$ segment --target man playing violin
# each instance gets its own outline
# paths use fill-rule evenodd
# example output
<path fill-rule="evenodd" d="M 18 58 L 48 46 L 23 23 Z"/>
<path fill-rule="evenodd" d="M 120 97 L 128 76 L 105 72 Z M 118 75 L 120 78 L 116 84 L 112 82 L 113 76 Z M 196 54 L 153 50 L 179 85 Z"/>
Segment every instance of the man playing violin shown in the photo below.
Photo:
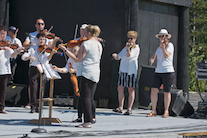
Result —
<path fill-rule="evenodd" d="M 30 95 L 30 103 L 31 109 L 30 113 L 39 112 L 39 108 L 38 110 L 39 105 L 37 101 L 37 98 L 39 94 L 40 80 L 40 74 L 36 66 L 36 65 L 41 63 L 42 64 L 49 63 L 49 62 L 55 53 L 57 53 L 57 51 L 53 49 L 52 49 L 51 53 L 43 52 L 41 52 L 37 49 L 39 49 L 39 46 L 45 45 L 46 38 L 46 34 L 44 32 L 40 32 L 42 33 L 37 34 L 37 44 L 29 48 L 27 53 L 24 53 L 22 56 L 22 60 L 26 61 L 29 60 L 30 60 L 30 66 L 29 77 Z M 40 59 L 37 59 L 38 58 Z"/>
<path fill-rule="evenodd" d="M 14 53 L 14 50 L 9 47 L 7 46 L 9 45 L 0 45 L 0 113 L 8 114 L 8 112 L 4 109 L 5 105 L 6 90 L 8 77 L 11 73 L 10 60 L 10 58 L 14 58 L 15 57 L 22 51 L 20 50 L 24 50 L 24 47 L 22 47 L 18 48 Z M 0 25 L 0 42 L 4 41 L 6 37 L 7 33 L 7 29 L 2 25 Z"/>
<path fill-rule="evenodd" d="M 35 25 L 36 31 L 31 33 L 29 33 L 24 42 L 23 45 L 25 48 L 31 48 L 29 47 L 35 44 L 38 44 L 37 37 L 36 39 L 37 34 L 43 31 L 44 31 L 45 25 L 45 23 L 43 19 L 42 18 L 38 18 L 36 21 Z M 45 44 L 47 44 L 47 45 L 52 43 L 52 40 L 50 40 L 46 39 Z"/>
<path fill-rule="evenodd" d="M 6 40 L 9 40 L 11 44 L 16 46 L 16 48 L 21 47 L 22 47 L 22 42 L 16 37 L 17 35 L 17 31 L 19 31 L 15 28 L 17 27 L 11 26 L 10 26 L 8 30 L 8 35 L 6 36 Z M 17 57 L 20 56 L 22 54 L 20 53 L 21 54 L 17 55 L 18 56 L 14 58 L 10 59 L 11 69 L 12 73 L 11 71 L 11 77 L 9 77 L 9 80 L 11 84 L 14 80 L 15 71 L 18 63 L 17 64 L 16 59 L 18 59 L 21 57 Z"/>

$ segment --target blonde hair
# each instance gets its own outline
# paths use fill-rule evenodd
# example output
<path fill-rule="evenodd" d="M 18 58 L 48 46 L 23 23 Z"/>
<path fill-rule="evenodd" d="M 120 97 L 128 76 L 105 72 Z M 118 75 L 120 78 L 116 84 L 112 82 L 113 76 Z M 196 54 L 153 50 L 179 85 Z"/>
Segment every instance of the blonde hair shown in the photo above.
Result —
<path fill-rule="evenodd" d="M 87 32 L 90 32 L 91 34 L 91 36 L 96 37 L 98 37 L 100 33 L 101 30 L 100 29 L 97 25 L 89 25 L 87 28 Z"/>
<path fill-rule="evenodd" d="M 138 35 L 139 34 L 135 31 L 128 31 L 127 36 L 128 37 L 132 37 L 136 39 L 137 39 Z"/>

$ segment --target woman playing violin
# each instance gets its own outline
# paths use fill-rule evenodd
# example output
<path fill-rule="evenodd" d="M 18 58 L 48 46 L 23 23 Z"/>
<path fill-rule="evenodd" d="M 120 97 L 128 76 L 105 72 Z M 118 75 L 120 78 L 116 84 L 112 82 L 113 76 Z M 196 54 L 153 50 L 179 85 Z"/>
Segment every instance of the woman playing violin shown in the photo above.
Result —
<path fill-rule="evenodd" d="M 87 28 L 87 36 L 88 40 L 83 42 L 76 56 L 71 52 L 67 50 L 66 49 L 65 47 L 60 45 L 61 50 L 66 50 L 66 54 L 76 62 L 77 62 L 77 72 L 78 80 L 82 80 L 79 86 L 80 92 L 80 97 L 82 104 L 84 116 L 84 123 L 77 126 L 76 127 L 86 128 L 90 128 L 91 127 L 91 123 L 92 121 L 96 121 L 94 117 L 95 117 L 95 110 L 93 113 L 92 108 L 92 104 L 95 104 L 94 99 L 91 97 L 94 95 L 96 88 L 98 81 L 99 83 L 100 71 L 100 61 L 102 53 L 102 47 L 99 41 L 97 41 L 97 37 L 99 36 L 100 32 L 100 28 L 96 25 L 89 25 Z"/>
<path fill-rule="evenodd" d="M 28 53 L 24 53 L 22 56 L 22 60 L 26 61 L 29 60 L 30 60 L 30 72 L 29 77 L 30 93 L 31 99 L 30 103 L 31 109 L 30 113 L 37 112 L 39 112 L 39 108 L 38 110 L 39 105 L 37 101 L 37 99 L 39 94 L 40 76 L 39 72 L 36 66 L 38 64 L 43 63 L 41 64 L 49 63 L 49 62 L 55 53 L 57 53 L 57 51 L 53 49 L 52 49 L 51 53 L 43 52 L 38 51 L 39 46 L 41 46 L 45 44 L 46 39 L 46 35 L 44 32 L 37 34 L 37 38 L 38 44 L 33 46 L 34 47 L 29 48 Z"/>
<path fill-rule="evenodd" d="M 159 87 L 160 89 L 161 84 L 163 84 L 164 98 L 164 106 L 165 108 L 163 116 L 165 118 L 169 117 L 169 108 L 171 100 L 171 95 L 170 90 L 171 92 L 171 87 L 173 80 L 174 76 L 173 57 L 174 51 L 174 47 L 172 43 L 167 40 L 170 38 L 171 38 L 171 34 L 168 34 L 168 31 L 165 29 L 161 29 L 159 33 L 160 34 L 158 34 L 154 36 L 160 40 L 160 45 L 157 49 L 154 55 L 149 60 L 149 61 L 152 65 L 153 63 L 157 58 L 157 66 L 155 70 L 155 76 L 154 74 L 153 84 L 151 88 L 151 97 L 152 109 L 151 113 L 148 114 L 147 117 L 152 117 L 157 115 L 156 109 L 158 97 Z"/>
<path fill-rule="evenodd" d="M 19 48 L 14 52 L 10 47 L 6 46 L 1 46 L 0 49 L 0 80 L 1 84 L 0 82 L 0 113 L 8 114 L 8 112 L 4 109 L 5 105 L 6 90 L 8 77 L 11 73 L 10 60 L 10 58 L 13 58 L 17 56 L 20 52 L 20 51 L 24 49 L 23 47 Z M 0 25 L 0 41 L 6 40 L 5 39 L 7 34 L 7 30 L 4 26 Z"/>
<path fill-rule="evenodd" d="M 138 38 L 138 33 L 135 31 L 130 31 L 127 33 L 128 41 L 125 46 L 118 54 L 114 53 L 113 52 L 112 57 L 116 60 L 121 60 L 119 69 L 118 88 L 117 86 L 118 94 L 119 107 L 118 107 L 112 110 L 115 112 L 122 113 L 123 109 L 124 101 L 125 98 L 124 93 L 124 88 L 126 87 L 128 90 L 129 95 L 128 98 L 128 106 L 127 110 L 124 114 L 124 115 L 128 115 L 132 114 L 132 113 L 131 109 L 134 102 L 135 94 L 135 89 L 137 86 L 137 77 L 138 63 L 138 59 L 140 51 L 139 45 L 137 43 L 136 45 L 137 36 Z"/>

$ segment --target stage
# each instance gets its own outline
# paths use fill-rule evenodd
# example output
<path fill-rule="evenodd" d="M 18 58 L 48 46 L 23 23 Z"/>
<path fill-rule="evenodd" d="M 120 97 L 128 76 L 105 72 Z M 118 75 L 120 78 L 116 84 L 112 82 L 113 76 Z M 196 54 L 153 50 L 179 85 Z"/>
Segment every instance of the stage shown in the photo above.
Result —
<path fill-rule="evenodd" d="M 57 137 L 92 137 L 123 138 L 130 138 L 134 137 L 139 138 L 143 137 L 152 138 L 182 138 L 184 134 L 188 133 L 192 134 L 196 132 L 199 134 L 207 134 L 207 119 L 196 119 L 180 117 L 174 117 L 164 118 L 160 115 L 151 118 L 145 117 L 151 110 L 146 110 L 140 109 L 132 110 L 132 115 L 128 116 L 112 112 L 112 109 L 98 108 L 96 114 L 97 122 L 91 126 L 93 128 L 77 128 L 73 126 L 80 124 L 78 123 L 71 123 L 71 120 L 76 119 L 77 115 L 77 111 L 73 109 L 66 107 L 53 106 L 52 115 L 53 118 L 59 118 L 63 123 L 52 123 L 52 125 L 41 125 L 40 128 L 44 128 L 48 133 L 39 133 L 39 134 L 31 132 L 31 130 L 38 127 L 38 125 L 28 124 L 29 121 L 33 119 L 38 119 L 39 115 L 38 113 L 29 113 L 30 110 L 28 108 L 20 107 L 4 107 L 10 114 L 0 114 L 0 125 L 1 129 L 0 138 L 14 138 L 25 137 L 27 136 L 31 138 L 40 137 L 56 138 Z M 190 93 L 190 98 L 189 102 L 195 104 L 191 105 L 196 109 L 196 104 L 200 99 L 198 93 Z M 49 113 L 49 107 L 44 105 L 42 117 L 48 117 Z"/>

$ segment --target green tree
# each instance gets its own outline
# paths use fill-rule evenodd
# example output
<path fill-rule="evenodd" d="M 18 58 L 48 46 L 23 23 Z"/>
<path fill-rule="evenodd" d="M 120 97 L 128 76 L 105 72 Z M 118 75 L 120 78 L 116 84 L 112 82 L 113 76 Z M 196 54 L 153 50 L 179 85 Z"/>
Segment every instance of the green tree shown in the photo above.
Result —
<path fill-rule="evenodd" d="M 207 54 L 206 56 L 207 50 L 207 7 L 207 1 L 205 0 L 192 0 L 192 5 L 190 8 L 190 40 L 189 47 L 190 45 L 189 60 L 189 90 L 192 91 L 197 91 L 199 90 L 196 83 L 197 83 L 195 74 L 197 66 L 197 62 L 206 61 L 207 59 Z M 199 84 L 200 91 L 205 91 L 205 86 L 206 82 L 204 81 L 198 81 L 198 86 Z"/>

